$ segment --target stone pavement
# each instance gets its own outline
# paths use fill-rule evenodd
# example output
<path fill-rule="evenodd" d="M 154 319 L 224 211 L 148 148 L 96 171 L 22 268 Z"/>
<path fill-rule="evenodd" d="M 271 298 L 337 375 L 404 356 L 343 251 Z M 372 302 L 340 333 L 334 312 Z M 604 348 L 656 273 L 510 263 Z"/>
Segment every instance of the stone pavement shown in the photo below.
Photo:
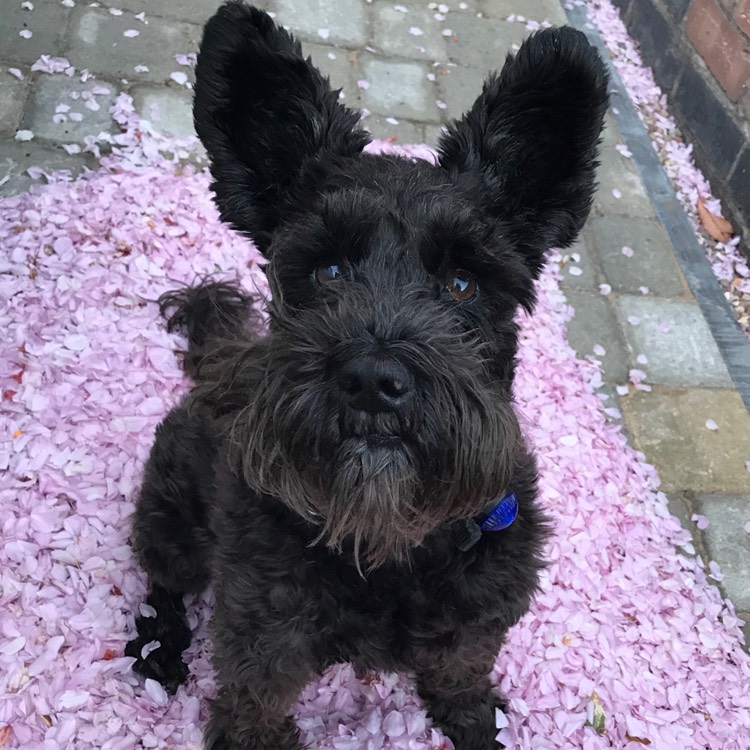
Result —
<path fill-rule="evenodd" d="M 707 323 L 706 293 L 695 289 L 713 289 L 707 264 L 687 268 L 675 224 L 658 200 L 644 166 L 652 149 L 631 119 L 623 145 L 623 113 L 612 111 L 604 137 L 600 187 L 594 211 L 579 243 L 566 253 L 562 284 L 576 315 L 569 325 L 569 340 L 581 356 L 594 356 L 602 362 L 605 380 L 601 393 L 612 419 L 621 419 L 632 443 L 658 469 L 674 514 L 693 532 L 696 553 L 719 562 L 725 577 L 718 585 L 750 623 L 750 537 L 743 528 L 750 518 L 750 421 L 736 363 L 750 363 L 750 346 L 727 324 Z M 218 0 L 104 0 L 90 3 L 73 0 L 0 0 L 3 29 L 0 45 L 0 194 L 12 194 L 35 183 L 25 170 L 31 166 L 78 171 L 96 165 L 92 154 L 78 153 L 88 136 L 117 130 L 107 111 L 118 92 L 130 92 L 139 112 L 161 130 L 179 136 L 192 133 L 190 81 L 193 73 L 183 56 L 196 50 L 202 24 L 215 9 Z M 443 122 L 460 115 L 479 93 L 484 72 L 500 67 L 507 51 L 516 49 L 532 28 L 544 23 L 565 24 L 567 15 L 557 0 L 475 0 L 442 4 L 401 0 L 264 0 L 260 4 L 297 33 L 315 62 L 342 89 L 345 104 L 370 111 L 365 123 L 376 137 L 435 145 Z M 32 68 L 41 55 L 64 56 L 76 73 L 50 75 Z M 697 513 L 711 522 L 703 532 L 691 518 Z M 580 8 L 570 14 L 582 28 L 586 21 Z M 724 334 L 734 335 L 734 349 L 728 353 Z M 91 78 L 82 82 L 81 71 L 88 70 Z"/>

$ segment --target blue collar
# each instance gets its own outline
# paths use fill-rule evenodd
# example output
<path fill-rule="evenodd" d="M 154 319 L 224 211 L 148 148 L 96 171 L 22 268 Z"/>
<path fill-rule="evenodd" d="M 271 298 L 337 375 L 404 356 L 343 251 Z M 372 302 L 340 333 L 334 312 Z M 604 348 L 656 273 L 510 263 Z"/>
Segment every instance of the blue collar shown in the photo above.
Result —
<path fill-rule="evenodd" d="M 514 492 L 508 492 L 504 496 L 494 499 L 476 518 L 459 522 L 454 525 L 453 533 L 456 546 L 462 551 L 466 551 L 475 545 L 484 533 L 499 531 L 506 529 L 514 522 L 518 513 L 518 502 Z"/>

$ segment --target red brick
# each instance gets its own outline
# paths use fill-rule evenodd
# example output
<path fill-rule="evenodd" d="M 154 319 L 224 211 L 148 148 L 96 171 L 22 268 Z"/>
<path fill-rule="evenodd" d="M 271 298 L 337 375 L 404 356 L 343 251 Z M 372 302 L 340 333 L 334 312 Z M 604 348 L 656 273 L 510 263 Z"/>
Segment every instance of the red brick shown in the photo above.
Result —
<path fill-rule="evenodd" d="M 739 28 L 750 38 L 750 0 L 740 0 L 735 11 L 734 19 Z"/>
<path fill-rule="evenodd" d="M 730 99 L 736 102 L 750 73 L 750 42 L 736 30 L 725 13 L 715 0 L 696 0 L 689 13 L 687 23 L 688 37 Z M 742 0 L 746 5 L 748 0 Z"/>

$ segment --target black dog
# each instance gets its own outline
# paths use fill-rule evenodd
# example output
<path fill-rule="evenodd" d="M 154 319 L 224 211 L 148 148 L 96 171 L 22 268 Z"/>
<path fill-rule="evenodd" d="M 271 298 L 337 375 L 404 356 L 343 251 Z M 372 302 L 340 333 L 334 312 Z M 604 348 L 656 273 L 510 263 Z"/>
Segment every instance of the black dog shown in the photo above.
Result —
<path fill-rule="evenodd" d="M 197 383 L 189 398 L 169 414 L 158 430 L 134 520 L 134 547 L 150 581 L 149 599 L 157 616 L 137 618 L 139 637 L 126 648 L 138 671 L 174 690 L 188 675 L 180 654 L 191 642 L 182 596 L 214 586 L 213 659 L 220 689 L 206 733 L 206 748 L 289 750 L 301 746 L 289 710 L 306 684 L 332 663 L 351 661 L 357 668 L 411 672 L 432 716 L 460 750 L 495 748 L 495 707 L 503 705 L 487 678 L 507 631 L 527 611 L 538 579 L 547 527 L 536 500 L 536 467 L 515 417 L 512 391 L 517 345 L 516 311 L 534 305 L 534 285 L 549 247 L 570 245 L 588 216 L 594 185 L 597 146 L 607 102 L 607 73 L 583 35 L 567 27 L 534 34 L 486 85 L 471 110 L 441 137 L 439 164 L 361 152 L 369 138 L 290 35 L 259 10 L 230 1 L 207 23 L 197 66 L 194 123 L 211 159 L 216 197 L 223 219 L 254 240 L 269 261 L 266 271 L 272 293 L 267 336 L 255 335 L 251 299 L 227 284 L 209 283 L 165 296 L 161 308 L 189 337 L 185 368 Z M 154 639 L 162 645 L 142 659 L 143 646 Z"/>

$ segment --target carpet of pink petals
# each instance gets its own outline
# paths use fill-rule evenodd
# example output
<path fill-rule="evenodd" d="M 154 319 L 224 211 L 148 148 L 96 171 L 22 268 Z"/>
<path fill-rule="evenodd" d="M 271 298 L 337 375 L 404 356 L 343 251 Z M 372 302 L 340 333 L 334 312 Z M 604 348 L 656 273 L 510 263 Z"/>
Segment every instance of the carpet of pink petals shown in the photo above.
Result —
<path fill-rule="evenodd" d="M 214 691 L 206 632 L 210 597 L 190 612 L 197 638 L 187 655 L 192 677 L 171 699 L 153 680 L 143 684 L 122 655 L 146 583 L 128 547 L 128 521 L 156 424 L 187 387 L 178 365 L 179 338 L 166 334 L 153 300 L 164 291 L 212 272 L 242 278 L 247 288 L 265 290 L 255 248 L 220 225 L 210 199 L 207 174 L 159 155 L 166 143 L 139 128 L 126 97 L 119 98 L 116 112 L 125 131 L 100 170 L 74 182 L 59 180 L 0 202 L 0 376 L 3 397 L 0 431 L 0 746 L 30 750 L 128 750 L 132 748 L 199 748 L 207 698 Z M 548 550 L 551 563 L 531 612 L 514 628 L 499 654 L 492 678 L 511 702 L 508 717 L 498 716 L 499 735 L 509 748 L 558 750 L 569 748 L 737 749 L 750 747 L 750 657 L 742 650 L 739 621 L 689 550 L 689 534 L 670 516 L 655 473 L 606 419 L 594 390 L 601 377 L 594 363 L 578 360 L 565 339 L 565 325 L 570 313 L 558 288 L 555 259 L 539 283 L 539 313 L 525 320 L 516 395 L 527 433 L 540 457 L 542 501 L 555 520 L 556 535 Z M 362 682 L 343 664 L 306 689 L 294 711 L 307 746 L 343 750 L 434 750 L 453 746 L 430 722 L 406 675 L 371 675 Z M 599 734 L 591 726 L 597 701 L 604 713 L 606 731 Z M 412 148 L 409 156 L 429 156 L 425 148 Z"/>
<path fill-rule="evenodd" d="M 714 272 L 745 333 L 750 336 L 750 267 L 741 247 L 741 239 L 738 235 L 726 243 L 716 242 L 701 230 L 696 208 L 699 197 L 703 197 L 709 210 L 718 215 L 722 215 L 721 202 L 713 196 L 709 182 L 695 164 L 692 153 L 692 145 L 684 142 L 674 119 L 668 109 L 667 97 L 656 83 L 651 69 L 643 63 L 638 47 L 629 35 L 616 7 L 608 0 L 572 0 L 577 5 L 585 5 L 590 19 L 597 28 L 628 93 L 647 129 L 653 145 L 700 242 L 704 247 Z M 748 251 L 746 242 L 744 252 Z"/>

